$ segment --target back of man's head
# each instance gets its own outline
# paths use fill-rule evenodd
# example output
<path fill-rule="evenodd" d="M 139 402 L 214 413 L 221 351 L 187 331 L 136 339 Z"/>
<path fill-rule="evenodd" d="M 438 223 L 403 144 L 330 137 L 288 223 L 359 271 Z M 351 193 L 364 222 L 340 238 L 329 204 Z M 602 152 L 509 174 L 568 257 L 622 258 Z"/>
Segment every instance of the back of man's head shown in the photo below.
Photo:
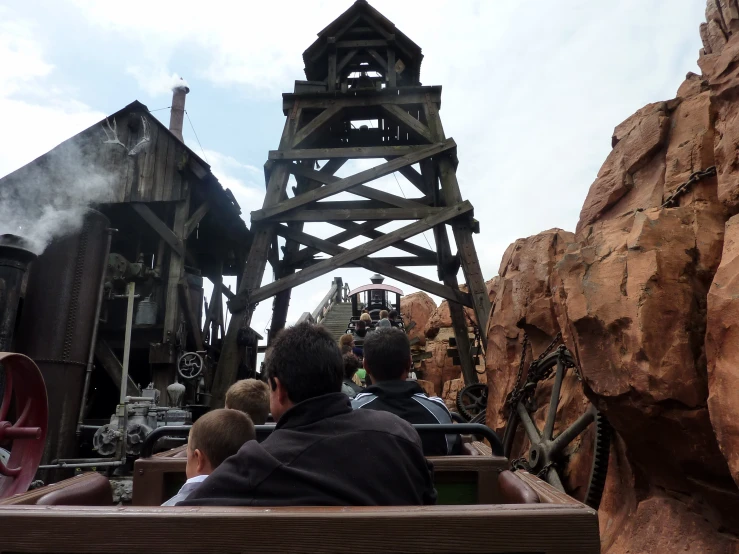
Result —
<path fill-rule="evenodd" d="M 265 370 L 271 387 L 275 391 L 276 385 L 273 379 L 278 378 L 290 401 L 296 403 L 325 394 L 340 392 L 344 373 L 344 365 L 340 350 L 335 340 L 324 327 L 307 323 L 301 323 L 283 330 L 276 336 L 265 357 Z"/>
<path fill-rule="evenodd" d="M 393 321 L 397 318 L 398 314 L 399 313 L 395 310 L 391 310 L 388 314 L 388 319 L 392 321 Z"/>
<path fill-rule="evenodd" d="M 248 414 L 255 425 L 262 425 L 266 422 L 269 412 L 270 407 L 269 394 L 269 387 L 265 382 L 255 379 L 244 379 L 236 382 L 228 389 L 225 399 L 225 407 L 230 409 L 239 410 Z"/>
<path fill-rule="evenodd" d="M 368 334 L 363 346 L 364 367 L 376 382 L 402 379 L 405 372 L 409 370 L 411 362 L 410 344 L 407 335 L 398 328 L 387 327 L 377 329 L 374 333 Z"/>
<path fill-rule="evenodd" d="M 388 318 L 388 311 L 386 310 L 381 310 L 379 314 L 379 318 L 381 319 L 385 319 Z"/>
<path fill-rule="evenodd" d="M 254 425 L 248 415 L 242 411 L 231 409 L 217 409 L 209 412 L 200 417 L 192 426 L 188 441 L 188 466 L 192 461 L 193 455 L 196 450 L 200 452 L 198 456 L 204 456 L 209 470 L 214 470 L 227 458 L 237 453 L 241 446 L 248 441 L 256 439 L 256 435 Z M 188 477 L 193 477 L 189 473 L 201 474 L 210 472 L 201 470 L 194 473 L 188 468 Z"/>
<path fill-rule="evenodd" d="M 361 365 L 359 358 L 352 353 L 347 353 L 343 355 L 344 367 L 344 377 L 351 380 L 354 375 L 358 370 Z"/>

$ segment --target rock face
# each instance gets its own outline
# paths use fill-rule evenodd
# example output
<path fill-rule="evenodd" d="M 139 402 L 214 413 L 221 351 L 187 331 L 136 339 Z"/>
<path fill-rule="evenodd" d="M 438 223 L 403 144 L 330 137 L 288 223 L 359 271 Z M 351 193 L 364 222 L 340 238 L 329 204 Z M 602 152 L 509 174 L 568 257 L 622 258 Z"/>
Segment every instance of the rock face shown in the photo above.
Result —
<path fill-rule="evenodd" d="M 424 292 L 418 292 L 407 295 L 401 298 L 401 302 L 400 311 L 403 316 L 406 327 L 412 324 L 415 324 L 408 334 L 410 339 L 418 338 L 421 345 L 425 344 L 425 339 L 424 330 L 430 318 L 437 308 L 436 304 L 428 294 Z"/>
<path fill-rule="evenodd" d="M 501 431 L 506 423 L 505 399 L 515 384 L 524 331 L 530 340 L 529 363 L 559 331 L 580 366 L 583 382 L 567 377 L 557 413 L 559 429 L 575 419 L 590 399 L 609 419 L 615 430 L 608 480 L 599 515 L 604 553 L 689 551 L 694 552 L 739 552 L 739 313 L 739 97 L 739 5 L 736 0 L 708 0 L 705 23 L 699 28 L 704 44 L 699 61 L 703 75 L 688 74 L 675 99 L 646 106 L 615 128 L 611 141 L 613 147 L 584 200 L 575 235 L 554 229 L 513 243 L 505 253 L 488 328 L 487 370 L 489 386 L 488 424 Z M 576 494 L 588 477 L 586 435 L 579 444 L 573 444 L 565 485 Z M 541 426 L 551 384 L 544 382 L 537 388 L 535 421 Z M 716 167 L 696 180 L 692 174 Z"/>
<path fill-rule="evenodd" d="M 739 215 L 733 217 L 727 222 L 722 259 L 708 295 L 708 304 L 706 346 L 708 363 L 708 384 L 709 390 L 708 405 L 711 421 L 721 449 L 728 463 L 734 481 L 739 485 L 739 368 L 737 364 L 739 360 Z"/>

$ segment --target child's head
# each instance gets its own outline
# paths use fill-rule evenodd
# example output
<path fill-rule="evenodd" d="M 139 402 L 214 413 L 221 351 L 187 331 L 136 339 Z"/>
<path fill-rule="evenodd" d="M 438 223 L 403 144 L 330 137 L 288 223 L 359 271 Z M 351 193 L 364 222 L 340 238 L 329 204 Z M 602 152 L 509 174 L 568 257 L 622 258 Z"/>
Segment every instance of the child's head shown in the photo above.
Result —
<path fill-rule="evenodd" d="M 270 407 L 269 392 L 269 386 L 265 382 L 254 379 L 244 379 L 236 382 L 228 389 L 225 399 L 225 407 L 230 409 L 239 410 L 248 414 L 255 425 L 262 425 L 266 422 L 269 412 Z"/>
<path fill-rule="evenodd" d="M 227 458 L 237 453 L 240 448 L 245 442 L 256 439 L 256 435 L 253 423 L 246 413 L 231 409 L 218 409 L 209 412 L 200 417 L 193 425 L 190 431 L 188 442 L 187 454 L 186 475 L 188 479 L 200 475 L 209 475 L 214 470 Z"/>

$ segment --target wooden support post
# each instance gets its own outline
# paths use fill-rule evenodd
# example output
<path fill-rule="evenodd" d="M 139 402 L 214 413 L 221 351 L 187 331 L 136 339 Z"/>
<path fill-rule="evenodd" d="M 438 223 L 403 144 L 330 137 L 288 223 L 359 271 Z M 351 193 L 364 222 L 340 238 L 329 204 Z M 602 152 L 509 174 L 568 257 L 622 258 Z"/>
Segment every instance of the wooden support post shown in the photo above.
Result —
<path fill-rule="evenodd" d="M 327 89 L 329 91 L 334 91 L 336 87 L 337 69 L 337 46 L 335 37 L 328 37 L 328 46 L 329 50 L 328 59 L 328 66 Z"/>
<path fill-rule="evenodd" d="M 253 313 L 254 303 L 248 300 L 242 310 L 232 310 L 233 314 L 229 322 L 228 328 L 223 340 L 218 366 L 211 391 L 211 408 L 223 407 L 226 390 L 236 379 L 242 355 L 237 340 L 239 329 L 249 327 Z M 243 297 L 249 297 L 251 292 L 259 288 L 265 271 L 268 253 L 274 232 L 273 225 L 268 223 L 261 225 L 252 225 L 254 234 L 251 247 L 245 265 L 244 272 L 239 284 L 238 293 Z M 278 203 L 285 193 L 290 174 L 285 164 L 276 164 L 270 174 L 262 209 L 268 208 Z M 296 101 L 285 123 L 280 144 L 280 149 L 288 149 L 296 133 L 302 114 L 300 102 Z"/>
<path fill-rule="evenodd" d="M 481 330 L 480 334 L 484 350 L 486 348 L 487 339 L 485 331 L 487 326 L 491 305 L 473 239 L 470 222 L 458 220 L 451 223 L 463 271 L 472 296 L 477 324 Z M 439 156 L 438 160 L 439 178 L 441 186 L 441 195 L 447 205 L 454 205 L 461 201 L 462 197 L 457 180 L 455 167 L 451 159 L 447 156 Z M 437 141 L 443 141 L 445 137 L 437 105 L 428 99 L 424 105 L 424 112 L 430 129 Z"/>
<path fill-rule="evenodd" d="M 284 328 L 287 318 L 292 289 L 286 289 L 276 295 L 273 304 L 273 314 L 267 340 L 269 344 L 280 330 Z M 326 175 L 332 176 L 347 160 L 332 159 L 318 172 L 311 170 L 311 174 L 299 179 L 295 194 L 302 194 L 321 186 L 323 182 L 311 178 Z M 283 259 L 295 254 L 299 251 L 300 244 L 292 240 L 288 240 L 285 246 Z M 274 271 L 276 279 L 285 277 L 294 273 L 296 268 L 283 265 Z M 288 225 L 292 228 L 302 232 L 303 222 L 293 222 Z M 299 167 L 310 167 L 314 166 L 314 160 L 297 163 Z"/>
<path fill-rule="evenodd" d="M 387 86 L 391 88 L 397 88 L 397 75 L 395 66 L 396 64 L 396 55 L 395 51 L 391 46 L 387 50 L 387 76 L 388 74 Z"/>
<path fill-rule="evenodd" d="M 466 385 L 473 384 L 478 382 L 477 372 L 470 353 L 470 344 L 466 318 L 463 305 L 453 301 L 448 303 L 455 336 L 460 352 L 460 364 L 462 368 L 462 372 Z M 434 229 L 434 233 L 439 261 L 439 277 L 447 287 L 459 290 L 459 285 L 456 273 L 449 270 L 449 261 L 451 257 L 451 249 L 445 225 L 437 225 Z M 423 177 L 429 190 L 436 187 L 436 175 L 433 163 L 421 163 Z"/>
<path fill-rule="evenodd" d="M 165 296 L 165 311 L 162 343 L 169 344 L 173 352 L 176 335 L 180 320 L 180 314 L 178 298 L 178 285 L 184 274 L 184 257 L 173 248 L 170 252 L 170 257 Z M 152 367 L 154 387 L 160 391 L 160 405 L 165 406 L 169 403 L 165 388 L 174 382 L 176 375 L 176 358 L 171 363 L 164 366 L 156 365 Z M 178 201 L 175 205 L 172 233 L 179 241 L 183 240 L 187 220 L 189 215 L 190 199 L 190 193 L 187 181 L 183 181 L 183 194 L 184 200 Z"/>
<path fill-rule="evenodd" d="M 191 301 L 189 287 L 186 281 L 183 278 L 178 285 L 180 296 L 181 307 L 186 319 L 188 328 L 190 331 L 190 335 L 193 340 L 197 351 L 204 351 L 204 346 L 199 323 L 197 319 L 196 313 Z"/>

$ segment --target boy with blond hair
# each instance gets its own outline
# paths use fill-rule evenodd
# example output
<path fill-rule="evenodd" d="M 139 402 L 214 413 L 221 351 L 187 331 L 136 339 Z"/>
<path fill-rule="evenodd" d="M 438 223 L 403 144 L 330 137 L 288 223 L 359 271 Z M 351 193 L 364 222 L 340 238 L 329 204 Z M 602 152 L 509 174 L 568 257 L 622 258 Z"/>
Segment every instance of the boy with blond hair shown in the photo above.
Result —
<path fill-rule="evenodd" d="M 265 382 L 255 379 L 244 379 L 236 382 L 228 389 L 225 399 L 225 407 L 231 409 L 239 410 L 248 414 L 255 425 L 261 425 L 265 424 L 269 414 L 269 387 Z"/>
<path fill-rule="evenodd" d="M 161 506 L 174 506 L 179 502 L 184 500 L 218 467 L 229 457 L 235 455 L 246 442 L 256 439 L 256 435 L 253 423 L 247 414 L 241 411 L 232 409 L 217 409 L 204 414 L 193 425 L 188 436 L 186 472 L 187 480 L 178 493 Z"/>

